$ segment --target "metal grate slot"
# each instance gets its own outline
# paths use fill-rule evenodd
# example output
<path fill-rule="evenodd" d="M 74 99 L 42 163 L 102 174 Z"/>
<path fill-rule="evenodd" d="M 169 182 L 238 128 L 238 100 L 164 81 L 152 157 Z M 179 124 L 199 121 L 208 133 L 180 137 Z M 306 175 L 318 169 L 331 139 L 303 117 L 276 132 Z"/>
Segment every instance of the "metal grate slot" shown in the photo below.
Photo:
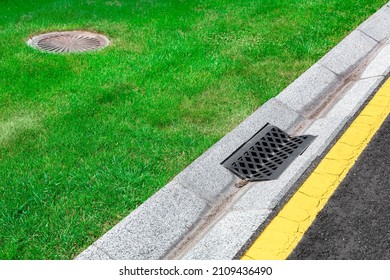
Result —
<path fill-rule="evenodd" d="M 303 153 L 316 137 L 311 135 L 306 135 L 291 137 L 286 133 L 277 127 L 268 124 L 252 137 L 249 141 L 245 143 L 236 151 L 225 160 L 221 164 L 239 177 L 251 181 L 260 181 L 277 179 L 283 172 L 299 155 Z"/>

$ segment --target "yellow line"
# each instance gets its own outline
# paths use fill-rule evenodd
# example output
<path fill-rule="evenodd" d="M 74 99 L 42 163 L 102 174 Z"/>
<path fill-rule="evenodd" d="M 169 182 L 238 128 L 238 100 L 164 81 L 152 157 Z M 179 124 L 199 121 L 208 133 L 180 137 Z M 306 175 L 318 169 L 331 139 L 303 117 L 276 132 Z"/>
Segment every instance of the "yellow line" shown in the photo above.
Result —
<path fill-rule="evenodd" d="M 301 239 L 320 211 L 322 209 L 355 162 L 382 124 L 390 112 L 390 78 L 385 83 L 329 152 L 313 172 L 255 241 L 242 258 L 247 260 L 276 259 L 286 259 Z"/>

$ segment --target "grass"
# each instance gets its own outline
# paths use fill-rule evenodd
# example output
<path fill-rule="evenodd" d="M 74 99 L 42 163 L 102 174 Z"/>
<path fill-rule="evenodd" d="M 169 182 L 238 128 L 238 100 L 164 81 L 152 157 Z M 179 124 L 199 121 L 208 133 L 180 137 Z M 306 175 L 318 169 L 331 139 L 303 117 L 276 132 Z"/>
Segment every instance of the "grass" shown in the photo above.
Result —
<path fill-rule="evenodd" d="M 192 161 L 268 99 L 277 94 L 358 25 L 387 1 L 381 0 L 208 0 L 144 0 L 140 1 L 108 0 L 46 0 L 20 1 L 2 0 L 0 6 L 0 180 L 0 259 L 71 259 L 169 181 Z M 48 31 L 73 29 L 96 31 L 108 35 L 113 43 L 106 49 L 92 53 L 65 55 L 42 53 L 24 44 L 30 35 Z"/>

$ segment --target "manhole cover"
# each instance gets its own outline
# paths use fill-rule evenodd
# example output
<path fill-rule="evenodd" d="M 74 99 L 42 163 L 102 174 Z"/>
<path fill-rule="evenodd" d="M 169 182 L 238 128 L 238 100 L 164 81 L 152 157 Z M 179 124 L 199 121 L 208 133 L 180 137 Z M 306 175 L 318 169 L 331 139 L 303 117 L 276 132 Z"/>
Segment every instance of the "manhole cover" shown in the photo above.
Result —
<path fill-rule="evenodd" d="M 268 124 L 245 143 L 235 152 L 226 159 L 222 164 L 239 177 L 251 181 L 273 180 L 278 178 L 281 174 L 294 160 L 298 156 L 305 151 L 310 144 L 314 140 L 315 136 L 307 135 L 292 137 L 277 127 Z"/>
<path fill-rule="evenodd" d="M 83 52 L 90 51 L 102 48 L 108 45 L 110 41 L 108 38 L 100 34 L 82 31 L 66 31 L 62 32 L 54 32 L 42 34 L 34 37 L 28 40 L 27 44 L 33 47 L 44 51 L 56 53 L 64 53 Z"/>

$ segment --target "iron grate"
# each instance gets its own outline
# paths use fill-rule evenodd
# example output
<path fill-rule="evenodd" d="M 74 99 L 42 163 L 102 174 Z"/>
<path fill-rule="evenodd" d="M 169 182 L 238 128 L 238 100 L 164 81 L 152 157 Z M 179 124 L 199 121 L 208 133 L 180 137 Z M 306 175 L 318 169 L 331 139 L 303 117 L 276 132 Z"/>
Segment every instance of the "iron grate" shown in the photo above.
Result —
<path fill-rule="evenodd" d="M 242 179 L 246 179 L 250 181 L 260 181 L 277 179 L 283 172 L 298 156 L 304 152 L 316 136 L 306 135 L 292 137 L 277 127 L 268 124 L 252 137 L 249 141 L 245 143 L 236 151 L 221 163 L 225 167 Z"/>
<path fill-rule="evenodd" d="M 62 32 L 54 32 L 42 34 L 34 37 L 30 39 L 27 43 L 31 46 L 38 49 L 48 52 L 59 53 L 64 53 L 83 52 L 90 51 L 102 48 L 109 44 L 109 40 L 104 35 L 83 31 L 66 31 Z"/>

